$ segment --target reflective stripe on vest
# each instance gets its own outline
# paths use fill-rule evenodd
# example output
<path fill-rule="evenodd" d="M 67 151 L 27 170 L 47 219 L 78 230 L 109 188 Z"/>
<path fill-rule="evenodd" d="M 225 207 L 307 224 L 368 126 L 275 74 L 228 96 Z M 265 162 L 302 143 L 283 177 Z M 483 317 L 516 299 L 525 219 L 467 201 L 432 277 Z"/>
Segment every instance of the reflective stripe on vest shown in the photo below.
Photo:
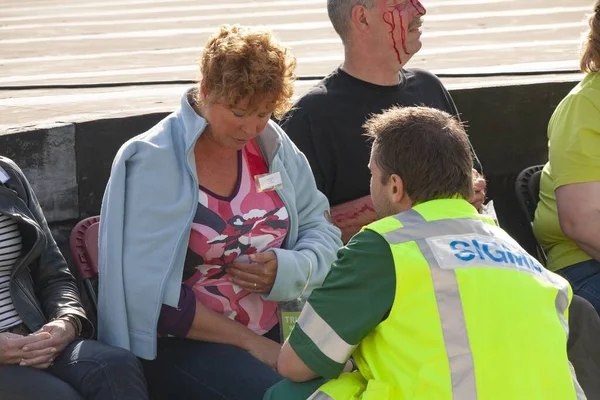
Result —
<path fill-rule="evenodd" d="M 476 268 L 485 275 L 485 268 L 503 269 L 532 275 L 538 280 L 543 281 L 544 291 L 555 290 L 555 308 L 559 318 L 561 327 L 568 335 L 568 324 L 564 315 L 568 306 L 571 293 L 570 287 L 565 280 L 545 269 L 503 230 L 474 215 L 470 218 L 444 219 L 428 221 L 417 211 L 411 210 L 375 223 L 368 227 L 387 240 L 395 257 L 400 257 L 396 262 L 396 273 L 402 273 L 401 259 L 405 256 L 417 265 L 419 274 L 427 274 L 430 311 L 427 318 L 434 318 L 439 327 L 439 353 L 446 353 L 448 363 L 444 373 L 447 395 L 456 400 L 474 400 L 488 392 L 492 386 L 476 381 L 473 351 L 481 351 L 477 335 L 469 336 L 467 323 L 473 304 L 463 304 L 461 297 L 467 300 L 471 286 L 459 287 L 462 276 L 477 276 Z M 325 384 L 308 399 L 313 400 L 343 400 L 367 397 L 371 399 L 394 399 L 401 398 L 396 394 L 381 395 L 377 390 L 371 391 L 370 384 L 381 382 L 394 389 L 394 385 L 402 384 L 387 374 L 382 374 L 381 369 L 393 370 L 395 364 L 385 362 L 385 351 L 377 346 L 393 339 L 393 325 L 381 325 L 379 330 L 372 333 L 371 340 L 359 343 L 355 356 L 360 368 L 358 372 L 366 382 L 355 382 L 346 374 Z M 577 400 L 582 400 L 586 398 L 575 377 L 574 371 L 569 362 L 570 379 L 562 374 L 561 385 L 567 389 L 561 393 L 574 393 Z M 495 383 L 496 398 L 501 398 L 502 383 Z M 410 398 L 413 388 L 409 386 L 398 390 L 407 390 L 406 398 Z M 554 334 L 563 337 L 556 324 Z M 553 319 L 552 310 L 546 310 L 549 319 Z M 408 267 L 409 277 L 415 271 Z M 495 374 L 489 368 L 484 374 Z M 566 365 L 562 364 L 562 370 L 567 373 Z M 575 391 L 568 387 L 571 380 Z M 502 307 L 501 297 L 496 306 Z M 431 215 L 445 215 L 442 211 Z M 564 361 L 568 363 L 565 349 Z M 545 398 L 552 394 L 544 392 Z"/>
<path fill-rule="evenodd" d="M 335 400 L 327 394 L 319 390 L 318 390 L 310 396 L 307 400 Z"/>
<path fill-rule="evenodd" d="M 451 235 L 476 234 L 489 237 L 500 236 L 514 240 L 502 230 L 494 226 L 472 219 L 457 219 L 433 221 L 427 221 L 415 210 L 411 209 L 395 216 L 396 219 L 402 223 L 403 227 L 383 235 L 391 245 L 414 241 L 429 264 L 446 349 L 450 365 L 453 399 L 477 399 L 477 392 L 473 359 L 471 353 L 465 318 L 454 268 L 448 268 L 441 266 L 429 239 Z M 486 256 L 479 253 L 478 266 L 498 267 L 502 264 L 513 264 L 525 272 L 538 273 L 537 276 L 542 276 L 559 288 L 555 303 L 556 309 L 563 327 L 568 336 L 568 324 L 563 313 L 569 302 L 568 287 L 560 287 L 560 282 L 552 278 L 553 274 L 548 272 L 535 260 L 527 254 L 511 254 L 511 257 L 503 257 L 500 263 L 494 257 L 489 264 L 481 261 Z M 569 365 L 578 400 L 586 398 L 578 382 L 572 365 Z M 485 249 L 478 248 L 477 252 L 485 253 Z"/>
<path fill-rule="evenodd" d="M 297 324 L 316 346 L 329 358 L 339 364 L 345 364 L 356 347 L 350 344 L 345 341 L 317 314 L 308 301 L 304 307 L 298 319 Z"/>

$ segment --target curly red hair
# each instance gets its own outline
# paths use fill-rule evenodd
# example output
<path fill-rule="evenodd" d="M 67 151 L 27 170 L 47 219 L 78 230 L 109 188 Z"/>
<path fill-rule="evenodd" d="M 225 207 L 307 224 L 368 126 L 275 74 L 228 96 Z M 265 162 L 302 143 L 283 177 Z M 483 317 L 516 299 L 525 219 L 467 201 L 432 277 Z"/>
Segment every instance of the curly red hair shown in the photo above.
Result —
<path fill-rule="evenodd" d="M 265 101 L 271 102 L 273 115 L 279 118 L 290 109 L 294 88 L 296 60 L 289 50 L 278 42 L 270 31 L 246 28 L 238 25 L 222 25 L 218 32 L 211 36 L 206 45 L 200 61 L 201 78 L 199 83 L 203 97 L 197 92 L 195 100 L 204 107 L 216 103 L 222 103 L 232 107 L 244 100 L 255 105 Z"/>

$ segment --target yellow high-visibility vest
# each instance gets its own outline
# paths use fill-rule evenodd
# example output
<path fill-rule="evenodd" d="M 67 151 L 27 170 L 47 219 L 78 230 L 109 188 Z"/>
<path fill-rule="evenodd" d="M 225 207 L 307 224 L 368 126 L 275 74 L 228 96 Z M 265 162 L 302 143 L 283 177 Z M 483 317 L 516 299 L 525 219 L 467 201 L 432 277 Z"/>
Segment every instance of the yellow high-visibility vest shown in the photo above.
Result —
<path fill-rule="evenodd" d="M 352 353 L 359 371 L 346 373 L 322 386 L 310 399 L 359 400 L 556 400 L 586 399 L 567 357 L 567 313 L 573 292 L 567 281 L 545 269 L 520 247 L 518 243 L 486 217 L 479 215 L 472 206 L 462 199 L 432 200 L 410 210 L 375 222 L 366 227 L 378 233 L 389 243 L 395 263 L 396 279 L 395 299 L 388 317 L 363 339 Z"/>

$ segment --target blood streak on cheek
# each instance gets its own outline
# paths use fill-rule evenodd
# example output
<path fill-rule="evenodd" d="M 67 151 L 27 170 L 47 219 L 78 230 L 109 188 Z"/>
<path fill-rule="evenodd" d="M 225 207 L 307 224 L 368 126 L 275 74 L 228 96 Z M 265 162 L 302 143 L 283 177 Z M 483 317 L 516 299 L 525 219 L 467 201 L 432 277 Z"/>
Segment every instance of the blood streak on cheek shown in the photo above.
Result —
<path fill-rule="evenodd" d="M 399 28 L 400 32 L 400 38 L 401 42 L 400 44 L 405 54 L 409 54 L 406 47 L 406 32 L 404 24 L 403 13 L 405 8 L 405 4 L 395 5 L 391 11 L 387 11 L 383 13 L 383 20 L 390 28 L 389 33 L 392 40 L 392 45 L 397 57 L 398 62 L 402 65 L 402 57 L 398 48 L 398 44 L 394 35 L 394 31 L 396 30 L 396 25 L 394 13 L 398 13 L 398 19 L 400 24 Z"/>
<path fill-rule="evenodd" d="M 404 7 L 400 8 L 396 6 L 396 10 L 398 14 L 398 18 L 400 22 L 401 42 L 402 47 L 405 54 L 408 55 L 408 51 L 406 47 L 406 34 L 407 32 L 405 28 L 404 23 L 403 15 Z"/>
<path fill-rule="evenodd" d="M 391 11 L 385 11 L 382 16 L 383 20 L 390 28 L 389 32 L 392 40 L 393 47 L 399 63 L 402 64 L 402 60 L 394 34 L 396 27 L 394 16 L 394 12 L 397 12 L 400 25 L 400 33 L 401 45 L 404 52 L 407 56 L 409 53 L 406 44 L 406 39 L 407 29 L 405 29 L 405 21 L 403 17 L 403 14 L 408 4 L 415 8 L 419 15 L 423 15 L 427 12 L 419 0 L 410 0 L 406 3 L 395 5 Z"/>
<path fill-rule="evenodd" d="M 382 17 L 384 22 L 385 23 L 390 27 L 390 31 L 389 31 L 392 41 L 393 48 L 396 54 L 399 63 L 402 64 L 402 59 L 400 54 L 398 48 L 394 35 L 394 32 L 396 27 L 394 19 L 394 14 L 395 9 L 392 11 L 386 11 L 384 12 Z"/>

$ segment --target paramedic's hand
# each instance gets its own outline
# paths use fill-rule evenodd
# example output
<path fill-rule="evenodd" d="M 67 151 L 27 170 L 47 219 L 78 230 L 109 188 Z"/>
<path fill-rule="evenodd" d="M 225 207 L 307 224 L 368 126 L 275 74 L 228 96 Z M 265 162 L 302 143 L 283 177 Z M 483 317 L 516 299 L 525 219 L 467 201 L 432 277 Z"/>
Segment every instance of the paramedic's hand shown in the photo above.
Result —
<path fill-rule="evenodd" d="M 20 364 L 22 360 L 32 353 L 23 350 L 24 346 L 30 345 L 36 342 L 45 340 L 50 338 L 50 334 L 46 333 L 24 336 L 7 332 L 0 333 L 0 365 L 15 364 Z M 46 349 L 38 351 L 35 355 L 38 356 L 52 355 L 51 350 Z"/>
<path fill-rule="evenodd" d="M 277 362 L 279 354 L 281 350 L 281 344 L 269 339 L 259 335 L 254 335 L 251 341 L 247 346 L 247 351 L 253 356 L 264 363 L 271 367 L 272 369 L 277 370 Z"/>
<path fill-rule="evenodd" d="M 76 328 L 69 322 L 62 319 L 56 319 L 42 326 L 35 334 L 51 334 L 48 339 L 24 346 L 22 349 L 31 354 L 27 358 L 22 361 L 21 365 L 29 366 L 35 368 L 44 369 L 49 367 L 57 356 L 64 350 L 64 348 L 76 339 Z M 52 353 L 36 357 L 36 352 L 45 350 L 50 351 Z"/>
<path fill-rule="evenodd" d="M 483 204 L 485 200 L 486 196 L 486 188 L 487 186 L 485 178 L 477 171 L 473 168 L 473 187 L 474 195 L 469 201 L 478 211 Z"/>
<path fill-rule="evenodd" d="M 227 273 L 231 275 L 230 281 L 235 284 L 248 291 L 255 293 L 266 294 L 270 292 L 274 284 L 277 273 L 278 266 L 276 254 L 272 251 L 249 255 L 250 263 L 233 262 L 227 269 Z"/>

